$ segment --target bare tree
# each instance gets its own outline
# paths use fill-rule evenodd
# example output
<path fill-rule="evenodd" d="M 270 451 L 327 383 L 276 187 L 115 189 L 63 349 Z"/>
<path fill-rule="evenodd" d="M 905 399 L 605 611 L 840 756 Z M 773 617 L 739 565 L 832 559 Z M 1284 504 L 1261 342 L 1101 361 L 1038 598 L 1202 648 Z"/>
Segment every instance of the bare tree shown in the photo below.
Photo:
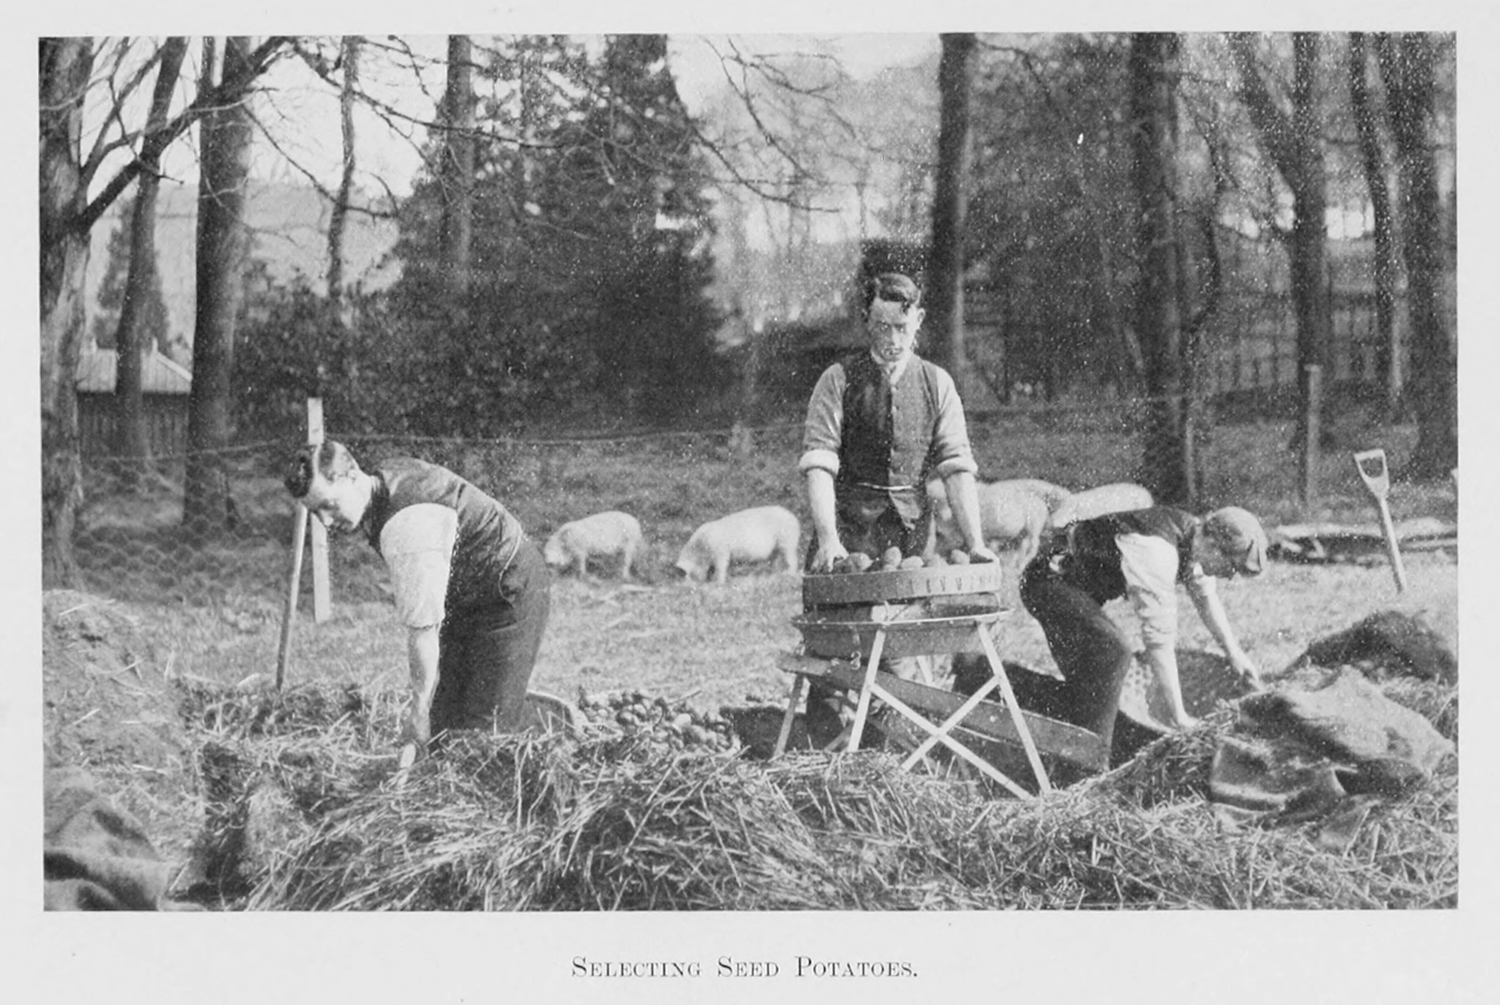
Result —
<path fill-rule="evenodd" d="M 339 317 L 344 287 L 343 273 L 344 239 L 356 168 L 354 110 L 359 87 L 360 37 L 346 35 L 341 41 L 342 80 L 340 90 L 340 112 L 342 147 L 340 183 L 331 208 L 327 239 L 328 251 L 327 288 L 331 316 L 336 322 Z"/>
<path fill-rule="evenodd" d="M 80 480 L 77 403 L 73 385 L 84 331 L 84 277 L 89 251 L 89 229 L 82 225 L 87 205 L 87 179 L 80 159 L 83 108 L 96 52 L 91 38 L 41 39 L 39 79 L 40 163 L 40 226 L 41 388 L 43 534 L 43 584 L 57 586 L 74 584 L 77 577 L 72 538 Z"/>
<path fill-rule="evenodd" d="M 1395 306 L 1399 275 L 1394 218 L 1387 176 L 1387 169 L 1379 124 L 1382 117 L 1370 92 L 1368 77 L 1369 58 L 1364 32 L 1351 32 L 1348 43 L 1348 71 L 1352 113 L 1357 133 L 1364 176 L 1373 212 L 1374 235 L 1374 297 L 1378 340 L 1376 350 L 1376 371 L 1386 388 L 1388 409 L 1394 414 L 1401 398 L 1403 375 L 1402 361 L 1395 319 Z"/>
<path fill-rule="evenodd" d="M 127 112 L 129 100 L 154 67 L 160 55 L 140 61 L 137 70 L 127 70 L 126 43 L 99 43 L 90 37 L 42 38 L 39 44 L 40 304 L 43 524 L 43 572 L 45 585 L 74 585 L 78 579 L 72 537 L 81 487 L 75 378 L 85 328 L 84 291 L 91 229 L 141 172 L 149 145 L 160 153 L 210 109 L 241 94 L 283 53 L 288 39 L 279 36 L 266 39 L 252 53 L 241 75 L 224 77 L 217 88 L 203 91 L 186 107 L 153 132 L 132 125 Z M 95 87 L 107 95 L 106 125 L 86 153 L 82 144 L 85 101 Z M 111 155 L 124 148 L 139 153 L 106 178 L 102 177 Z M 102 55 L 108 66 L 97 78 L 93 72 Z M 101 179 L 94 196 L 87 195 Z"/>
<path fill-rule="evenodd" d="M 1315 79 L 1319 55 L 1319 35 L 1302 32 L 1293 35 L 1294 78 L 1291 90 L 1291 114 L 1286 114 L 1276 103 L 1257 63 L 1253 34 L 1235 33 L 1228 37 L 1237 72 L 1240 96 L 1265 150 L 1293 197 L 1293 218 L 1288 243 L 1292 298 L 1297 331 L 1299 393 L 1303 406 L 1293 438 L 1294 444 L 1302 444 L 1308 424 L 1308 365 L 1318 365 L 1330 378 L 1332 313 L 1328 287 L 1326 239 L 1326 178 Z M 1324 422 L 1320 427 L 1331 435 L 1332 424 Z"/>
<path fill-rule="evenodd" d="M 1451 297 L 1445 287 L 1453 268 L 1447 245 L 1447 217 L 1439 187 L 1433 150 L 1441 143 L 1436 114 L 1434 78 L 1438 37 L 1428 33 L 1377 34 L 1376 48 L 1385 85 L 1402 189 L 1402 243 L 1408 279 L 1408 299 L 1411 322 L 1412 400 L 1417 419 L 1418 443 L 1413 455 L 1411 474 L 1419 478 L 1443 478 L 1458 464 L 1456 352 L 1452 337 Z"/>
<path fill-rule="evenodd" d="M 442 242 L 448 287 L 455 304 L 461 304 L 469 288 L 472 269 L 472 195 L 475 160 L 475 126 L 472 75 L 473 66 L 471 40 L 467 35 L 453 35 L 448 38 L 447 88 L 444 96 L 442 117 L 445 129 L 441 172 L 443 197 Z"/>
<path fill-rule="evenodd" d="M 184 496 L 183 525 L 196 533 L 210 531 L 233 518 L 232 504 L 220 452 L 229 442 L 232 431 L 232 376 L 235 328 L 243 295 L 243 274 L 249 251 L 249 236 L 243 216 L 249 172 L 253 122 L 243 94 L 239 99 L 216 106 L 203 120 L 201 132 L 201 166 L 196 245 L 196 307 L 188 430 L 189 455 Z M 243 74 L 251 52 L 251 39 L 234 35 L 225 41 L 223 75 L 228 80 Z M 208 38 L 204 44 L 203 74 L 209 82 L 216 76 L 214 41 Z"/>
<path fill-rule="evenodd" d="M 1196 501 L 1196 481 L 1191 459 L 1188 393 L 1191 383 L 1182 307 L 1182 243 L 1176 206 L 1179 202 L 1177 90 L 1180 67 L 1180 38 L 1173 33 L 1136 33 L 1132 38 L 1130 60 L 1133 175 L 1138 202 L 1137 259 L 1141 273 L 1137 288 L 1136 323 L 1146 364 L 1145 373 L 1149 409 L 1142 469 L 1146 484 L 1161 502 L 1190 505 Z"/>
<path fill-rule="evenodd" d="M 928 255 L 927 282 L 929 289 L 929 342 L 935 362 L 947 368 L 961 390 L 970 390 L 973 381 L 964 341 L 964 252 L 968 178 L 972 162 L 971 99 L 974 52 L 978 41 L 973 33 L 946 33 L 941 36 L 942 51 L 939 68 L 940 120 L 930 245 Z"/>
<path fill-rule="evenodd" d="M 157 264 L 155 245 L 156 208 L 160 176 L 160 149 L 149 144 L 141 151 L 142 164 L 131 214 L 129 263 L 121 312 L 116 332 L 116 411 L 115 448 L 118 455 L 128 458 L 144 457 L 149 453 L 143 404 L 141 335 L 143 314 L 150 297 Z M 186 37 L 170 37 L 163 45 L 145 131 L 159 134 L 166 123 L 187 48 Z"/>

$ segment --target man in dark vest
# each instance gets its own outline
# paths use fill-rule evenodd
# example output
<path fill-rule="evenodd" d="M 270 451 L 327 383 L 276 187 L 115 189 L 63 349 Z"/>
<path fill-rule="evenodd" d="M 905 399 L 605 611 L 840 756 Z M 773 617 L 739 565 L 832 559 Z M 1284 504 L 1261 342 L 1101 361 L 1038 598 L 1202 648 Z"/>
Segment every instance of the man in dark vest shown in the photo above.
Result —
<path fill-rule="evenodd" d="M 384 559 L 391 576 L 398 616 L 408 632 L 408 658 L 414 701 L 404 731 L 403 766 L 425 750 L 430 739 L 449 729 L 482 729 L 513 733 L 522 726 L 528 685 L 550 609 L 550 570 L 516 518 L 501 503 L 446 468 L 412 458 L 391 458 L 364 472 L 344 445 L 329 440 L 319 448 L 302 448 L 285 479 L 285 488 L 331 530 L 362 533 Z"/>
<path fill-rule="evenodd" d="M 997 560 L 981 539 L 974 475 L 977 469 L 971 450 L 962 406 L 950 375 L 913 352 L 923 316 L 918 287 L 905 275 L 889 273 L 874 277 L 866 291 L 865 327 L 870 346 L 832 365 L 821 375 L 809 401 L 799 470 L 803 473 L 815 536 L 805 564 L 808 571 L 830 571 L 834 562 L 854 550 L 878 559 L 893 546 L 905 557 L 921 555 L 927 546 L 931 514 L 924 486 L 931 476 L 942 478 L 960 531 L 974 560 Z"/>
<path fill-rule="evenodd" d="M 1072 524 L 1065 536 L 1060 534 L 1025 567 L 1020 586 L 1021 602 L 1041 626 L 1063 680 L 1017 671 L 1009 675 L 1020 703 L 1031 711 L 1087 728 L 1110 745 L 1123 682 L 1135 656 L 1129 638 L 1102 609 L 1108 601 L 1127 597 L 1140 622 L 1145 662 L 1152 671 L 1173 721 L 1165 724 L 1184 729 L 1196 723 L 1183 706 L 1175 652 L 1178 627 L 1176 585 L 1182 584 L 1206 627 L 1223 648 L 1233 667 L 1254 686 L 1262 684 L 1257 668 L 1239 644 L 1217 593 L 1216 580 L 1262 572 L 1268 538 L 1255 516 L 1237 506 L 1218 509 L 1201 518 L 1170 506 L 1154 508 L 1110 514 Z M 986 669 L 955 659 L 955 690 L 971 691 L 980 678 L 965 680 L 966 672 L 988 674 Z"/>
<path fill-rule="evenodd" d="M 804 564 L 807 572 L 826 572 L 853 550 L 878 560 L 893 546 L 905 557 L 921 556 L 928 546 L 932 516 L 925 486 L 930 477 L 941 478 L 972 561 L 997 561 L 982 539 L 975 479 L 976 470 L 961 402 L 949 373 L 913 352 L 923 316 L 918 286 L 906 275 L 888 273 L 875 276 L 865 291 L 865 326 L 869 346 L 835 363 L 822 374 L 809 400 L 799 469 L 803 474 L 815 537 Z M 838 731 L 840 702 L 834 693 L 813 680 L 808 693 L 807 727 L 812 736 Z M 897 661 L 889 668 L 905 677 L 911 671 L 910 661 Z"/>

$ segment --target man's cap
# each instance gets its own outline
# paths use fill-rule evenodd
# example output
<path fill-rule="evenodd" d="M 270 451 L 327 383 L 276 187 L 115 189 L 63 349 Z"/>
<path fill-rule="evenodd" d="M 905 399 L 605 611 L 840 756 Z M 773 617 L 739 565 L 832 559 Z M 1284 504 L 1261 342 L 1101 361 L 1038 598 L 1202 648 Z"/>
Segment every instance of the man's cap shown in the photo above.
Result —
<path fill-rule="evenodd" d="M 1203 528 L 1205 534 L 1221 551 L 1232 559 L 1243 574 L 1256 575 L 1264 570 L 1268 542 L 1267 535 L 1256 517 L 1245 509 L 1231 506 L 1212 511 L 1204 519 Z"/>

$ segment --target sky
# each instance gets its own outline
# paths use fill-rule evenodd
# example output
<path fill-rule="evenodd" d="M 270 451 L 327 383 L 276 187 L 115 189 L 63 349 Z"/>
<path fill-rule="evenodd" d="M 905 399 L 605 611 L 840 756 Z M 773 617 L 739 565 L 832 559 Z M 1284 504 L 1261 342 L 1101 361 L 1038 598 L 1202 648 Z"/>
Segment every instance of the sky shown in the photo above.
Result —
<path fill-rule="evenodd" d="M 292 61 L 285 61 L 269 76 L 268 83 L 274 90 L 275 108 L 286 118 L 270 122 L 280 144 L 332 188 L 337 181 L 341 144 L 337 100 L 328 89 L 309 85 L 307 69 Z M 838 58 L 848 73 L 860 80 L 888 67 L 912 65 L 936 53 L 939 41 L 936 34 L 897 34 L 795 35 L 758 33 L 732 36 L 738 48 L 748 53 L 767 54 L 796 51 L 825 51 Z M 398 195 L 407 193 L 420 161 L 411 140 L 395 136 L 366 109 L 356 117 L 357 154 L 361 173 L 384 179 Z M 705 99 L 725 81 L 715 47 L 723 51 L 726 35 L 669 35 L 669 60 L 681 94 L 691 113 L 700 114 Z M 442 92 L 441 68 L 427 82 L 432 94 L 422 94 L 407 75 L 387 74 L 388 81 L 377 76 L 371 62 L 362 82 L 415 117 L 431 115 L 432 95 Z M 298 173 L 262 143 L 257 173 L 264 177 L 296 179 Z M 171 175 L 192 182 L 196 171 L 191 151 L 183 146 L 168 169 Z M 413 37 L 413 46 L 436 56 L 443 54 L 443 36 Z"/>

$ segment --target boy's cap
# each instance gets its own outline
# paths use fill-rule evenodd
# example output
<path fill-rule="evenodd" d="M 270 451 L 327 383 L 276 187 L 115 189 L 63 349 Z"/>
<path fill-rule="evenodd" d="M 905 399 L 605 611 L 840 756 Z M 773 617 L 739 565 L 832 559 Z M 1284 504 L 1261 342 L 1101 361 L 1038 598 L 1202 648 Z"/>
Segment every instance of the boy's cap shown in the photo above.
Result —
<path fill-rule="evenodd" d="M 1232 557 L 1240 571 L 1248 575 L 1255 575 L 1263 571 L 1268 540 L 1265 532 L 1257 518 L 1249 512 L 1239 507 L 1225 507 L 1208 514 L 1204 519 L 1204 532 L 1225 554 Z"/>

